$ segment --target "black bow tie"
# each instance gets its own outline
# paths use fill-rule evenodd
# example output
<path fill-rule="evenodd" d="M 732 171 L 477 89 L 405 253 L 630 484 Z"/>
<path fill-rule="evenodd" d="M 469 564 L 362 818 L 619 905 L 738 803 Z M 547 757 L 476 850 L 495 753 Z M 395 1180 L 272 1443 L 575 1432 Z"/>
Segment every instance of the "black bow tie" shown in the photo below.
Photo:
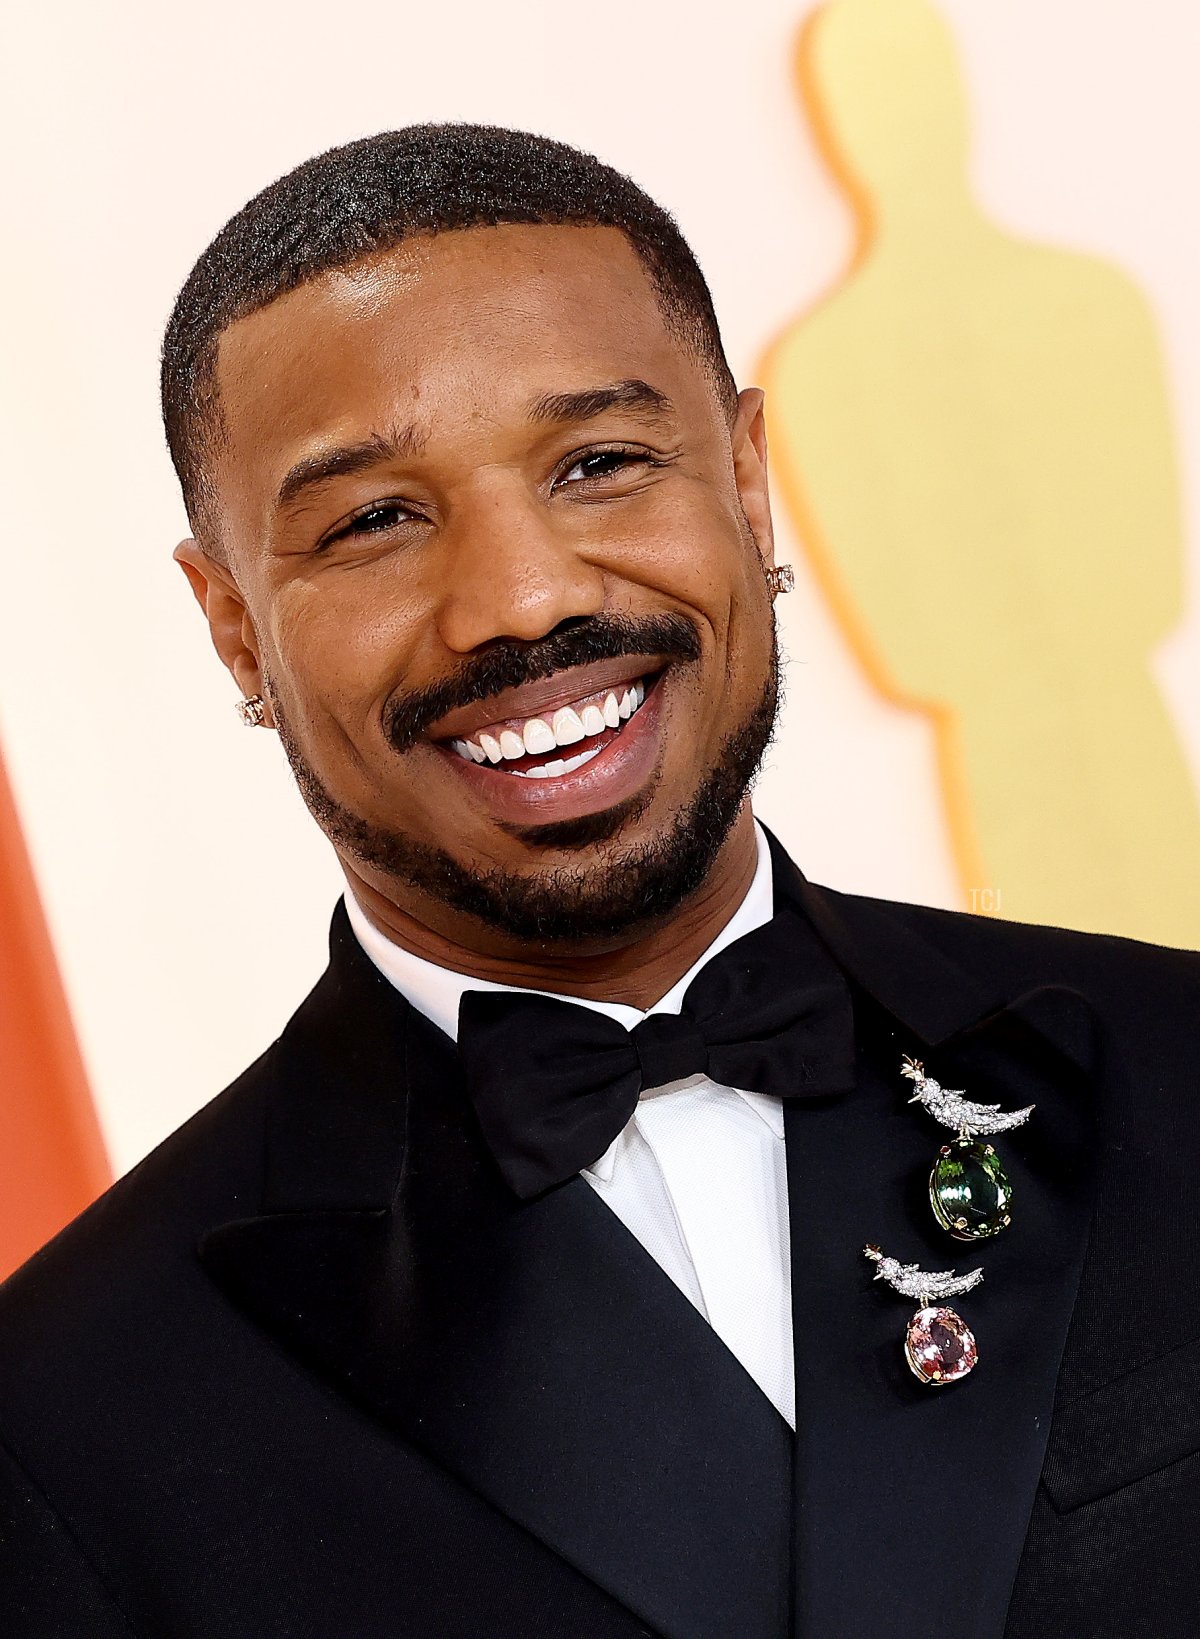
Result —
<path fill-rule="evenodd" d="M 853 1086 L 853 1009 L 846 981 L 805 923 L 786 909 L 762 927 L 734 942 L 705 965 L 686 991 L 680 1015 L 652 1014 L 629 1031 L 610 1017 L 580 1004 L 530 993 L 464 992 L 459 1011 L 459 1047 L 470 1092 L 486 1139 L 506 1180 L 525 1199 L 569 1179 L 602 1155 L 632 1117 L 640 1093 L 701 1072 L 727 1087 L 789 1098 L 837 1095 Z"/>

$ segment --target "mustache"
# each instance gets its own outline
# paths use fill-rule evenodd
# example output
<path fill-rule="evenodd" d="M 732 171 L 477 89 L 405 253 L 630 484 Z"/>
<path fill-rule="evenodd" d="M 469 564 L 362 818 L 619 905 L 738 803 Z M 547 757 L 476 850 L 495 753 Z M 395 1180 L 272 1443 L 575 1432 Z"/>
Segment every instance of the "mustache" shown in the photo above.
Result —
<path fill-rule="evenodd" d="M 396 752 L 405 753 L 419 741 L 426 729 L 452 710 L 482 702 L 505 690 L 545 679 L 565 669 L 625 656 L 660 655 L 668 659 L 695 663 L 701 656 L 701 642 L 696 626 L 687 616 L 675 612 L 638 619 L 620 616 L 585 617 L 563 624 L 543 638 L 528 642 L 502 638 L 449 676 L 425 688 L 394 697 L 385 709 L 385 735 Z"/>

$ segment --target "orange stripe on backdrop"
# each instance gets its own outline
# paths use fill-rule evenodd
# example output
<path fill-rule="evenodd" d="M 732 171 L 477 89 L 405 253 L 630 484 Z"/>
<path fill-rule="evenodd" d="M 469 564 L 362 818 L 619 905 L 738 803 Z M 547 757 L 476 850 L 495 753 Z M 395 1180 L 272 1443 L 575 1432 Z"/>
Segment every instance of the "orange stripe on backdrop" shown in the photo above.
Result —
<path fill-rule="evenodd" d="M 0 761 L 0 1278 L 7 1274 L 79 1212 L 109 1183 L 111 1174 L 11 792 Z"/>

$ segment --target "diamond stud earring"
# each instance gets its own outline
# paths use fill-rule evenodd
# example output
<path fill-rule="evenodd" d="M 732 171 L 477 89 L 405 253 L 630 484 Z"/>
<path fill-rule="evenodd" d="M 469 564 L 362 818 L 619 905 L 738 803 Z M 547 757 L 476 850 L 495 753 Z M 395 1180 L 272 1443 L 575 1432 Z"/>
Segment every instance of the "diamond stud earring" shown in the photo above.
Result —
<path fill-rule="evenodd" d="M 789 564 L 785 564 L 772 567 L 766 571 L 766 578 L 769 590 L 772 597 L 792 591 L 795 585 L 795 576 L 793 567 Z"/>
<path fill-rule="evenodd" d="M 244 727 L 254 727 L 265 726 L 266 712 L 266 703 L 261 695 L 256 694 L 248 698 L 239 699 L 234 706 Z"/>

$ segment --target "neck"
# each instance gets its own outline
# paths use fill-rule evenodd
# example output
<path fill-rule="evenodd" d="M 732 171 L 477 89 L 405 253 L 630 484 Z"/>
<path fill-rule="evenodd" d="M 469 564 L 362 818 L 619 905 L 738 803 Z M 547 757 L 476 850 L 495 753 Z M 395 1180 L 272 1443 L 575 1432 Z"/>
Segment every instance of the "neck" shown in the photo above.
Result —
<path fill-rule="evenodd" d="M 745 804 L 702 886 L 665 921 L 604 948 L 525 947 L 484 941 L 481 929 L 432 925 L 413 908 L 396 902 L 360 874 L 351 861 L 341 860 L 350 887 L 370 922 L 389 940 L 427 961 L 476 978 L 513 986 L 626 1004 L 644 1011 L 658 1001 L 696 962 L 737 910 L 752 883 L 757 863 L 757 845 L 749 803 Z"/>

